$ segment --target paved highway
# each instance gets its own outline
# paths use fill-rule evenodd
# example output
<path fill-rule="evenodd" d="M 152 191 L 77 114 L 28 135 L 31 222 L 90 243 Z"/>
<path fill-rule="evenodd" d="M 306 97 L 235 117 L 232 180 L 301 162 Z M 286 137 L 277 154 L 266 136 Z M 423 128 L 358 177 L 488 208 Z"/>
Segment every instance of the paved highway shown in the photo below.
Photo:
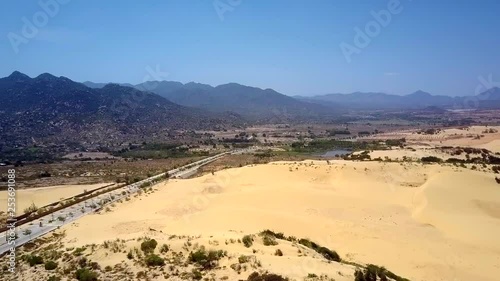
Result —
<path fill-rule="evenodd" d="M 17 237 L 15 247 L 18 247 L 63 226 L 71 223 L 86 215 L 96 212 L 117 201 L 139 191 L 142 184 L 156 181 L 163 177 L 168 173 L 170 178 L 181 178 L 192 174 L 200 167 L 216 160 L 228 154 L 240 154 L 255 151 L 256 148 L 249 148 L 218 154 L 198 161 L 170 171 L 163 173 L 154 176 L 101 195 L 89 199 L 63 209 L 16 228 L 16 233 Z M 11 235 L 9 231 L 10 230 L 0 233 L 0 256 L 11 249 L 12 245 L 9 245 L 7 241 L 7 235 Z"/>

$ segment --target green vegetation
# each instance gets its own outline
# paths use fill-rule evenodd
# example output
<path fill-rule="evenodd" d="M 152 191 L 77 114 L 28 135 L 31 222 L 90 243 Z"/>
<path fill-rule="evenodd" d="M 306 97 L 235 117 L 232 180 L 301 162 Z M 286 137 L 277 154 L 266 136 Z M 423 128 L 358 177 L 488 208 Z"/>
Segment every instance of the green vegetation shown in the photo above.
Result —
<path fill-rule="evenodd" d="M 151 267 L 154 266 L 164 266 L 165 264 L 165 263 L 164 259 L 157 255 L 153 254 L 146 256 L 145 261 L 146 265 Z"/>
<path fill-rule="evenodd" d="M 267 273 L 263 273 L 262 275 L 257 272 L 252 272 L 247 279 L 247 281 L 288 281 L 288 279 L 276 274 Z"/>
<path fill-rule="evenodd" d="M 271 236 L 277 239 L 286 240 L 288 240 L 286 236 L 282 233 L 281 232 L 277 233 L 268 229 L 265 230 L 261 232 L 260 233 L 261 236 Z"/>
<path fill-rule="evenodd" d="M 325 247 L 323 247 L 308 239 L 299 239 L 299 244 L 303 245 L 315 251 L 320 254 L 328 260 L 339 262 L 342 261 L 340 257 L 336 252 L 329 249 Z"/>
<path fill-rule="evenodd" d="M 149 254 L 149 253 L 153 253 L 158 243 L 157 242 L 155 239 L 151 239 L 147 238 L 141 244 L 141 249 L 144 253 Z"/>
<path fill-rule="evenodd" d="M 135 145 L 131 145 L 127 148 L 122 149 L 113 153 L 114 156 L 127 158 L 150 159 L 180 158 L 184 157 L 195 156 L 206 156 L 209 154 L 200 152 L 194 153 L 189 152 L 189 148 L 180 144 L 156 143 L 150 143 L 152 144 Z"/>
<path fill-rule="evenodd" d="M 275 254 L 277 256 L 283 256 L 283 252 L 279 249 L 276 249 Z"/>
<path fill-rule="evenodd" d="M 406 139 L 404 138 L 401 139 L 389 140 L 384 141 L 386 142 L 384 143 L 388 146 L 396 146 L 400 147 L 404 146 L 405 142 L 406 144 Z"/>
<path fill-rule="evenodd" d="M 75 256 L 81 256 L 86 249 L 85 247 L 80 247 L 78 248 L 77 248 L 71 253 Z"/>
<path fill-rule="evenodd" d="M 398 281 L 409 281 L 408 279 L 404 278 L 401 277 L 389 271 L 383 267 L 380 267 L 375 265 L 369 264 L 366 267 L 362 272 L 360 269 L 356 270 L 355 275 L 355 281 L 376 281 L 378 280 L 383 281 L 387 281 L 389 277 L 393 280 Z"/>
<path fill-rule="evenodd" d="M 351 134 L 349 130 L 345 129 L 343 130 L 327 130 L 327 133 L 330 135 L 328 136 L 344 135 L 349 135 Z"/>
<path fill-rule="evenodd" d="M 245 247 L 249 248 L 250 247 L 253 245 L 253 239 L 251 235 L 245 235 L 244 237 L 243 235 L 242 241 Z"/>
<path fill-rule="evenodd" d="M 278 245 L 278 243 L 275 238 L 275 237 L 267 235 L 264 235 L 262 239 L 263 239 L 263 244 L 266 246 L 271 246 Z"/>
<path fill-rule="evenodd" d="M 198 270 L 197 269 L 193 269 L 191 273 L 192 273 L 192 276 L 193 280 L 201 280 L 203 277 L 202 273 Z"/>
<path fill-rule="evenodd" d="M 238 259 L 238 262 L 242 264 L 242 263 L 246 263 L 250 261 L 250 256 L 241 255 Z"/>
<path fill-rule="evenodd" d="M 56 262 L 52 261 L 47 261 L 44 266 L 45 269 L 48 270 L 53 270 L 57 268 L 58 266 L 58 264 Z"/>
<path fill-rule="evenodd" d="M 24 209 L 24 214 L 35 212 L 39 209 L 38 208 L 32 201 L 32 204 L 28 207 Z"/>
<path fill-rule="evenodd" d="M 346 160 L 358 160 L 362 161 L 367 160 L 371 160 L 371 156 L 369 155 L 369 151 L 363 151 L 362 153 L 356 154 L 347 155 L 344 157 L 342 157 Z"/>
<path fill-rule="evenodd" d="M 191 252 L 188 258 L 188 261 L 192 263 L 198 264 L 201 268 L 206 269 L 211 269 L 215 268 L 218 264 L 219 260 L 227 254 L 224 251 L 220 250 L 217 251 L 215 250 L 206 251 L 204 247 L 202 247 L 195 252 Z"/>
<path fill-rule="evenodd" d="M 387 146 L 378 142 L 368 142 L 364 141 L 360 142 L 354 141 L 345 141 L 330 139 L 318 139 L 308 142 L 301 141 L 292 143 L 291 146 L 292 151 L 302 153 L 316 153 L 325 152 L 329 150 L 340 149 L 344 149 L 353 151 L 370 150 L 383 150 L 387 149 Z"/>
<path fill-rule="evenodd" d="M 421 160 L 423 163 L 441 163 L 444 161 L 441 158 L 433 156 L 426 156 L 428 157 L 422 157 Z"/>
<path fill-rule="evenodd" d="M 492 169 L 495 174 L 499 174 L 500 172 L 500 166 L 493 166 Z"/>
<path fill-rule="evenodd" d="M 75 274 L 76 279 L 80 281 L 96 281 L 98 280 L 97 276 L 98 277 L 97 273 L 86 268 L 81 268 L 77 270 Z"/>
<path fill-rule="evenodd" d="M 127 254 L 127 258 L 130 260 L 134 258 L 132 250 L 130 250 Z"/>
<path fill-rule="evenodd" d="M 24 256 L 24 260 L 32 267 L 36 265 L 43 264 L 43 258 L 41 256 L 31 255 L 26 255 L 28 256 Z"/>
<path fill-rule="evenodd" d="M 167 244 L 163 244 L 160 248 L 160 253 L 167 253 L 169 250 L 169 248 Z"/>

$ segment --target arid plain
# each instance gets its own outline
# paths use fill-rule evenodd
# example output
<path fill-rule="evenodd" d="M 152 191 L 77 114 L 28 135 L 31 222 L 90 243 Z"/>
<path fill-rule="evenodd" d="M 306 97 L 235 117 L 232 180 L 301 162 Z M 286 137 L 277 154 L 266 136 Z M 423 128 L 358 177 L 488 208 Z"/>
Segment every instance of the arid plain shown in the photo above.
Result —
<path fill-rule="evenodd" d="M 496 133 L 478 142 L 467 133 L 462 137 L 455 137 L 460 131 L 442 131 L 451 136 L 425 142 L 419 139 L 407 147 L 381 151 L 371 151 L 372 159 L 379 157 L 386 161 L 309 160 L 295 162 L 283 161 L 226 169 L 187 180 L 171 179 L 96 214 L 87 216 L 68 226 L 62 227 L 53 238 L 70 253 L 80 249 L 88 260 L 113 269 L 104 273 L 104 280 L 117 280 L 123 277 L 116 270 L 127 276 L 146 276 L 151 280 L 183 280 L 182 268 L 191 275 L 192 266 L 177 260 L 202 247 L 228 252 L 217 268 L 202 276 L 233 280 L 246 278 L 255 270 L 277 273 L 295 280 L 324 276 L 325 280 L 354 280 L 356 265 L 377 264 L 411 280 L 476 280 L 495 281 L 500 273 L 500 247 L 497 240 L 500 230 L 500 188 L 490 167 L 444 163 L 427 164 L 411 160 L 426 156 L 438 156 L 446 159 L 446 151 L 439 147 L 444 141 L 448 145 L 486 147 L 493 153 L 498 153 Z M 178 267 L 164 270 L 147 270 L 138 262 L 140 241 L 153 238 L 161 245 L 167 245 L 170 252 L 159 254 Z M 276 244 L 266 245 L 259 233 L 266 229 L 295 237 L 308 239 L 337 252 L 344 263 L 329 262 L 320 255 L 292 241 L 276 239 Z M 19 279 L 26 280 L 41 273 L 25 265 Z M 251 235 L 255 242 L 247 248 L 240 241 L 246 235 Z M 127 258 L 127 252 L 135 252 L 133 259 Z M 242 256 L 249 257 L 250 261 L 240 261 Z"/>

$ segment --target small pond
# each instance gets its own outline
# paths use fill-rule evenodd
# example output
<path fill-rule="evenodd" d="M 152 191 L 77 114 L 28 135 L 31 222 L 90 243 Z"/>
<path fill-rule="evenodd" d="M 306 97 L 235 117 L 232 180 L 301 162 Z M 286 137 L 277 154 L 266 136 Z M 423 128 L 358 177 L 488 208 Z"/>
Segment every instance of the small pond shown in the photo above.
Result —
<path fill-rule="evenodd" d="M 351 152 L 353 151 L 346 149 L 338 149 L 334 150 L 328 151 L 321 155 L 319 156 L 324 157 L 335 157 L 336 155 L 341 156 L 349 154 L 353 153 Z"/>

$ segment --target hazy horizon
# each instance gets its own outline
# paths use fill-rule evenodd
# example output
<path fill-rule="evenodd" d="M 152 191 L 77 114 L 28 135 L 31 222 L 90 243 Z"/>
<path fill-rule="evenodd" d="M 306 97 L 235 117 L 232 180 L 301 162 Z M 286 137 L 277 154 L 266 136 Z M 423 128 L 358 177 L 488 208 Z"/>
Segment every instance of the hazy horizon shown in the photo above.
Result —
<path fill-rule="evenodd" d="M 440 2 L 400 0 L 352 1 L 225 1 L 181 1 L 119 2 L 85 2 L 65 0 L 41 0 L 43 1 L 6 2 L 0 13 L 4 23 L 0 28 L 5 37 L 0 42 L 0 76 L 4 77 L 17 70 L 33 77 L 45 72 L 79 81 L 127 83 L 136 84 L 149 80 L 165 80 L 185 83 L 193 81 L 214 86 L 231 82 L 265 89 L 270 88 L 290 96 L 306 96 L 336 93 L 371 92 L 405 95 L 421 89 L 434 95 L 467 96 L 483 92 L 490 86 L 498 86 L 500 58 L 495 47 L 500 43 L 500 38 L 492 36 L 500 21 L 497 16 L 500 6 L 499 1 L 487 0 L 477 3 L 469 1 Z"/>

